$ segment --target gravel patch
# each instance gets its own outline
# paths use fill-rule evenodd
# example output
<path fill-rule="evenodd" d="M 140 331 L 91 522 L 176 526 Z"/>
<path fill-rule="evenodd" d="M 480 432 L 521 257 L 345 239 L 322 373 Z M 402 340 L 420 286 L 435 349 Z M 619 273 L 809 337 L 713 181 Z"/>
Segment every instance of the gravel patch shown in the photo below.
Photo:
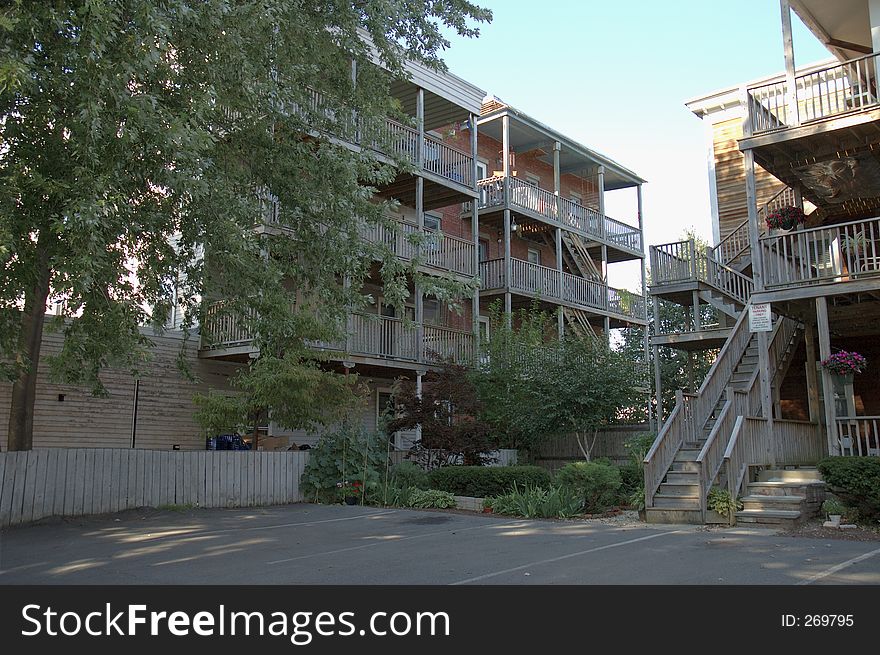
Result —
<path fill-rule="evenodd" d="M 780 531 L 780 535 L 791 537 L 803 537 L 821 539 L 831 539 L 851 541 L 880 541 L 880 526 L 874 527 L 862 526 L 852 529 L 823 528 L 824 519 L 812 519 L 805 522 Z"/>

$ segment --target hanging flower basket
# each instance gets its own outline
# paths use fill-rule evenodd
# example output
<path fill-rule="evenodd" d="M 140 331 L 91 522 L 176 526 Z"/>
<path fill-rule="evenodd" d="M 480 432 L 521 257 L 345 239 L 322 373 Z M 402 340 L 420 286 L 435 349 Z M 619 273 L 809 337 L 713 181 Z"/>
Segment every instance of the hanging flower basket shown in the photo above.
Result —
<path fill-rule="evenodd" d="M 834 375 L 847 376 L 863 372 L 867 366 L 867 359 L 862 355 L 856 352 L 842 351 L 833 354 L 821 362 L 822 367 Z"/>
<path fill-rule="evenodd" d="M 805 222 L 806 218 L 804 212 L 799 207 L 793 206 L 786 206 L 772 212 L 767 215 L 766 220 L 767 227 L 770 229 L 775 229 L 790 230 Z"/>

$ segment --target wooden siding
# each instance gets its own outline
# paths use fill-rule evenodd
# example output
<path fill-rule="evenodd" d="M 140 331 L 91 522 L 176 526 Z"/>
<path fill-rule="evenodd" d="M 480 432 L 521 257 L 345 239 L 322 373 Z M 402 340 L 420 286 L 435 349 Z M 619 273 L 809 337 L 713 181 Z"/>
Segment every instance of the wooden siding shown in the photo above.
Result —
<path fill-rule="evenodd" d="M 38 370 L 37 393 L 34 416 L 34 448 L 69 447 L 129 448 L 131 444 L 135 379 L 128 370 L 109 368 L 100 374 L 108 393 L 107 397 L 94 397 L 89 387 L 52 383 L 48 374 L 48 357 L 60 351 L 64 337 L 58 332 L 46 332 L 43 337 L 42 354 Z M 152 358 L 144 367 L 138 390 L 138 405 L 135 444 L 138 449 L 169 449 L 178 444 L 182 450 L 204 450 L 206 436 L 193 419 L 194 406 L 192 399 L 196 392 L 206 393 L 210 389 L 226 389 L 229 377 L 238 369 L 238 365 L 197 358 L 197 342 L 193 340 L 187 352 L 187 361 L 200 381 L 192 382 L 183 377 L 176 366 L 182 343 L 182 333 L 168 333 L 162 336 L 148 335 L 156 346 L 150 350 Z M 0 385 L 0 449 L 6 450 L 12 385 L 4 380 Z"/>
<path fill-rule="evenodd" d="M 718 206 L 720 239 L 724 237 L 748 218 L 746 196 L 744 158 L 738 147 L 738 139 L 742 138 L 742 119 L 737 117 L 713 124 L 713 145 L 715 164 L 715 176 Z M 758 207 L 763 205 L 786 185 L 756 164 L 755 177 Z"/>
<path fill-rule="evenodd" d="M 142 507 L 157 507 L 167 505 L 185 505 L 201 507 L 245 507 L 302 502 L 300 479 L 309 456 L 307 452 L 286 452 L 280 453 L 233 451 L 184 452 L 131 449 L 53 448 L 19 452 L 0 453 L 0 527 L 30 522 L 53 516 L 77 516 L 115 512 Z"/>

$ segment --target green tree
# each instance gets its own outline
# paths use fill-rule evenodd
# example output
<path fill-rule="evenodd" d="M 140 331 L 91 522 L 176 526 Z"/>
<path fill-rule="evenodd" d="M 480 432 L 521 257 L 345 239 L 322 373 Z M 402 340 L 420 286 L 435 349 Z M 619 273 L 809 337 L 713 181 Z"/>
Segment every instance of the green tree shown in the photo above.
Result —
<path fill-rule="evenodd" d="M 364 139 L 383 145 L 382 119 L 399 113 L 389 85 L 405 76 L 406 57 L 440 69 L 444 25 L 467 37 L 478 33 L 470 23 L 491 19 L 490 13 L 464 0 L 418 3 L 402 0 L 229 2 L 225 0 L 61 0 L 54 2 L 11 1 L 0 12 L 0 356 L 13 387 L 8 439 L 10 450 L 31 448 L 36 375 L 47 302 L 63 303 L 64 315 L 53 327 L 64 331 L 64 347 L 50 363 L 54 377 L 101 391 L 100 371 L 110 363 L 138 373 L 151 345 L 145 324 L 161 330 L 174 304 L 182 310 L 184 331 L 203 323 L 209 301 L 225 299 L 219 311 L 256 334 L 261 363 L 242 372 L 238 390 L 252 396 L 246 407 L 284 399 L 254 377 L 302 380 L 313 357 L 307 341 L 338 339 L 345 311 L 365 302 L 359 291 L 371 259 L 380 257 L 389 300 L 403 304 L 408 270 L 380 245 L 353 250 L 361 225 L 382 222 L 386 206 L 372 202 L 376 186 L 391 180 L 406 162 L 382 163 L 369 148 L 353 153 L 326 135 L 349 133 L 356 112 Z M 420 281 L 426 291 L 444 299 L 466 291 L 459 285 L 428 278 Z M 299 420 L 296 408 L 275 408 L 294 423 Z M 253 230 L 269 210 L 272 229 Z M 282 232 L 284 238 L 267 239 L 268 232 Z"/>

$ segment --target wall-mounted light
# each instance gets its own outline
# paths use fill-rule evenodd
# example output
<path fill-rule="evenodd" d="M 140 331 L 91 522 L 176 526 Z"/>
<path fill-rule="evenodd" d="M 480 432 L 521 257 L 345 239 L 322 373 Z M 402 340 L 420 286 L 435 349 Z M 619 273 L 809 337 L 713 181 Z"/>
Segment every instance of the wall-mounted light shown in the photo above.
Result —
<path fill-rule="evenodd" d="M 518 226 L 516 222 L 515 223 L 515 218 L 512 218 L 511 221 L 511 227 L 510 225 L 511 232 L 516 232 L 518 228 Z"/>

